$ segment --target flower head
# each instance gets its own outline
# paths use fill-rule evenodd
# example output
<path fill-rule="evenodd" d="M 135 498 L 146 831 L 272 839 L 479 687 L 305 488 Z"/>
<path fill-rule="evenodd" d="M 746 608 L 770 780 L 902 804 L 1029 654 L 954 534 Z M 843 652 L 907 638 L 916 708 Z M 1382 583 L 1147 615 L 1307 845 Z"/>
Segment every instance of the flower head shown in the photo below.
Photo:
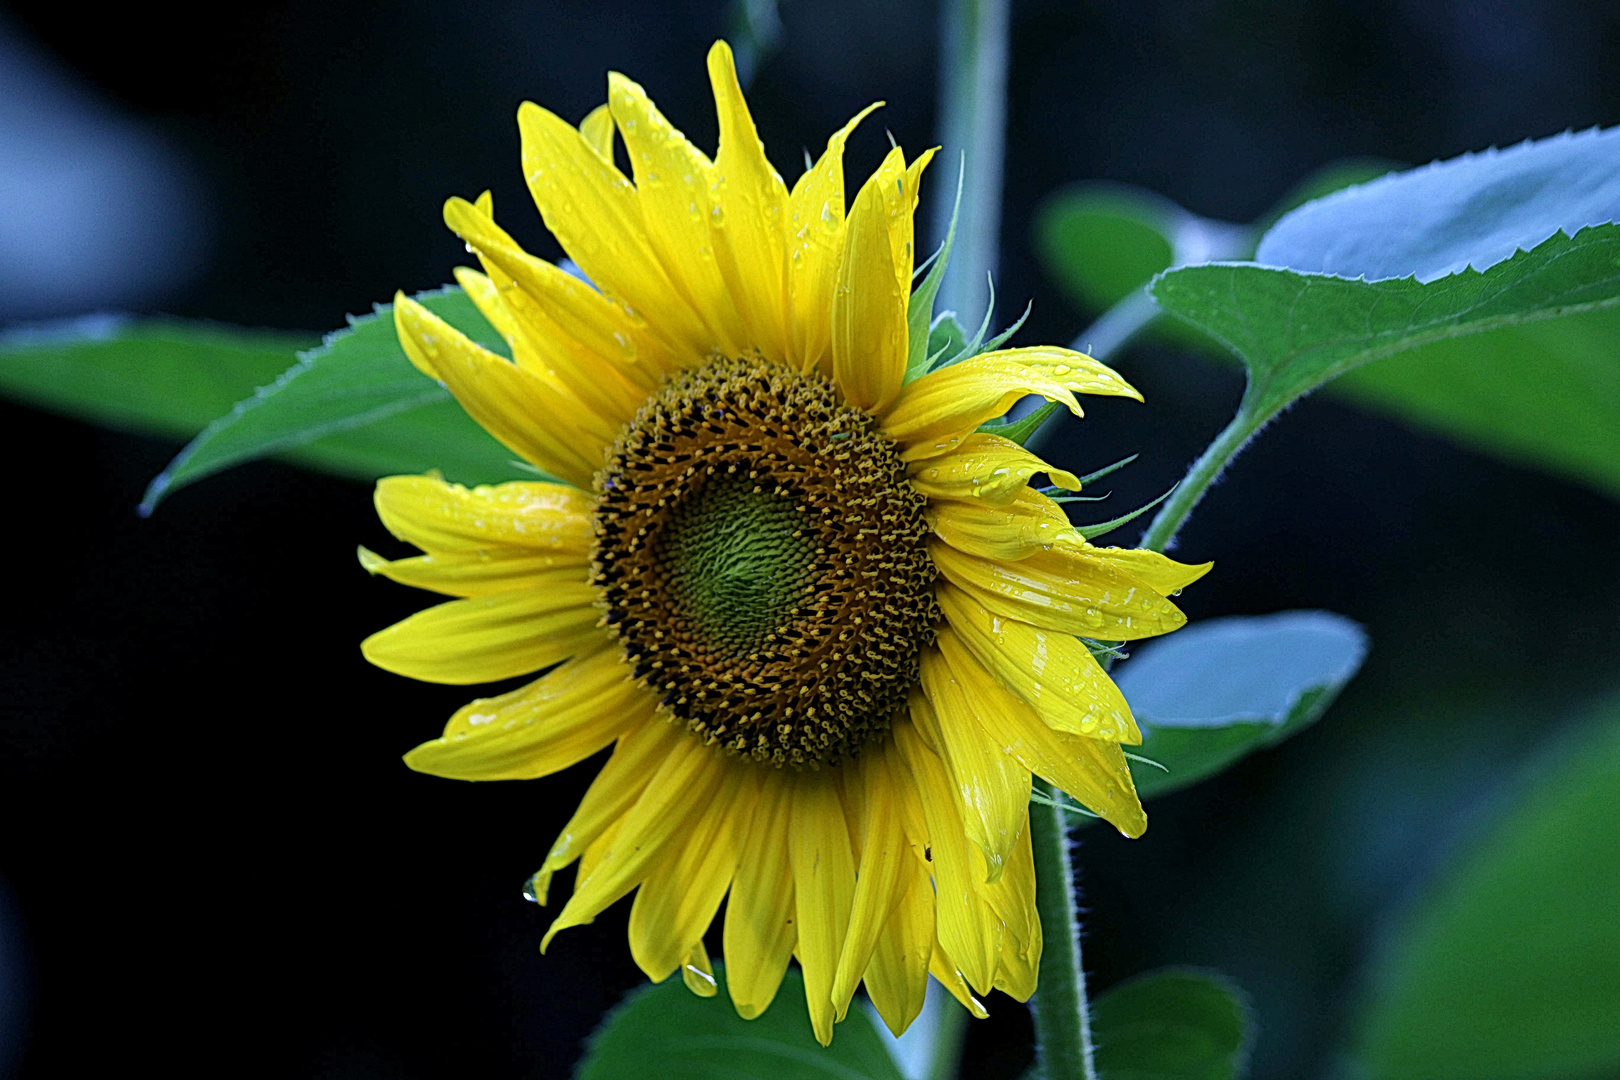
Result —
<path fill-rule="evenodd" d="M 860 983 L 896 1033 L 918 1015 L 930 972 L 972 1009 L 992 986 L 1024 1000 L 1033 992 L 1041 947 L 1028 823 L 1032 773 L 1047 779 L 1131 837 L 1146 827 L 1121 745 L 1141 741 L 1127 704 L 1079 636 L 1126 641 L 1168 632 L 1185 620 L 1166 598 L 1204 573 L 1151 552 L 1093 547 L 1028 479 L 1038 472 L 1074 489 L 1076 478 L 980 426 L 1029 393 L 1080 411 L 1077 393 L 1140 397 L 1107 366 L 1051 346 L 989 352 L 907 381 L 914 207 L 929 152 L 909 162 L 896 147 L 846 208 L 841 155 L 857 115 L 789 190 L 765 157 L 723 42 L 708 56 L 721 136 L 712 161 L 669 124 L 635 82 L 611 74 L 608 101 L 577 128 L 531 103 L 519 109 L 525 176 L 545 222 L 591 283 L 525 253 L 494 222 L 491 198 L 448 201 L 444 217 L 484 266 L 457 279 L 510 346 L 512 360 L 487 351 L 402 294 L 394 311 L 405 352 L 516 454 L 557 479 L 468 489 L 426 476 L 382 480 L 375 501 L 385 526 L 426 553 L 392 562 L 362 550 L 369 571 L 455 597 L 368 638 L 364 654 L 381 668 L 431 681 L 469 685 L 544 671 L 525 687 L 460 708 L 441 736 L 406 755 L 411 768 L 456 779 L 526 779 L 552 774 L 611 746 L 612 753 L 531 885 L 543 902 L 553 873 L 579 861 L 574 891 L 545 936 L 585 922 L 633 891 L 629 941 L 635 961 L 656 981 L 680 970 L 696 993 L 716 992 L 704 936 L 724 898 L 727 983 L 738 1012 L 751 1018 L 769 1006 L 791 955 L 802 963 L 814 1031 L 825 1044 Z M 616 134 L 628 152 L 633 181 L 614 165 Z"/>

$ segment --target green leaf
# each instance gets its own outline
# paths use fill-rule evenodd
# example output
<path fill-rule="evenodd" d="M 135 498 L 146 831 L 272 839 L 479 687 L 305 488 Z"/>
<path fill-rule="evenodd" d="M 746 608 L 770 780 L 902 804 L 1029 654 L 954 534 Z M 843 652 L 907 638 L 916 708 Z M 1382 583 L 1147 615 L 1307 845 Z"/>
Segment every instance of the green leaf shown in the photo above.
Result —
<path fill-rule="evenodd" d="M 719 996 L 700 999 L 675 978 L 636 991 L 606 1017 L 589 1041 L 586 1053 L 575 1072 L 576 1080 L 638 1080 L 653 1075 L 668 1080 L 711 1080 L 716 1077 L 782 1080 L 900 1080 L 899 1073 L 863 1008 L 851 1008 L 826 1049 L 816 1042 L 807 1016 L 802 978 L 796 969 L 788 970 L 774 1004 L 754 1021 L 740 1019 L 725 992 L 723 964 L 714 964 Z"/>
<path fill-rule="evenodd" d="M 533 471 L 514 465 L 513 455 L 464 415 L 444 388 L 415 369 L 397 342 L 389 305 L 379 305 L 374 315 L 352 318 L 350 328 L 329 335 L 324 345 L 303 355 L 275 381 L 239 403 L 199 434 L 149 486 L 140 509 L 147 514 L 170 492 L 235 464 L 272 454 L 288 454 L 305 463 L 364 478 L 438 468 L 450 479 L 471 483 L 534 477 Z M 417 297 L 431 310 L 486 347 L 505 354 L 506 345 L 458 287 L 450 287 Z"/>
<path fill-rule="evenodd" d="M 1206 620 L 1132 649 L 1133 657 L 1119 668 L 1116 679 L 1143 731 L 1143 744 L 1133 752 L 1164 766 L 1166 770 L 1132 767 L 1140 797 L 1148 798 L 1183 788 L 1217 773 L 1249 753 L 1280 742 L 1318 719 L 1361 665 L 1368 647 L 1365 633 L 1352 621 L 1326 611 L 1289 611 L 1266 616 Z"/>
<path fill-rule="evenodd" d="M 954 242 L 957 220 L 960 210 L 965 166 L 959 173 L 955 202 L 946 237 L 921 285 L 912 291 L 908 304 L 908 361 L 902 384 L 908 383 L 926 373 L 936 352 L 933 342 L 933 309 L 936 297 L 945 275 Z"/>
<path fill-rule="evenodd" d="M 1353 1043 L 1368 1080 L 1589 1080 L 1620 1075 L 1620 807 L 1620 697 L 1602 704 L 1579 735 L 1523 777 L 1484 835 L 1463 850 L 1452 867 L 1400 922 L 1371 973 L 1366 1008 Z"/>
<path fill-rule="evenodd" d="M 95 315 L 9 331 L 0 336 L 0 392 L 31 405 L 111 427 L 163 436 L 189 438 L 259 386 L 271 381 L 294 361 L 296 351 L 314 344 L 313 336 L 240 329 L 172 319 L 140 319 L 123 315 Z"/>
<path fill-rule="evenodd" d="M 1254 430 L 1294 400 L 1331 379 L 1370 362 L 1420 346 L 1620 304 L 1620 224 L 1583 229 L 1573 238 L 1560 234 L 1481 273 L 1469 270 L 1425 284 L 1412 279 L 1371 282 L 1299 273 L 1247 264 L 1207 265 L 1173 270 L 1154 280 L 1153 294 L 1163 308 L 1233 350 L 1243 361 L 1250 376 L 1238 415 Z M 1591 411 L 1571 422 L 1584 428 L 1612 415 L 1614 363 L 1600 376 Z M 1538 442 L 1540 453 L 1565 463 L 1570 470 L 1590 470 L 1586 446 L 1572 453 Z M 1527 378 L 1539 377 L 1529 356 Z M 1594 477 L 1613 484 L 1612 475 Z"/>
<path fill-rule="evenodd" d="M 1098 1074 L 1105 1080 L 1236 1080 L 1246 1074 L 1252 1031 L 1246 997 L 1230 980 L 1212 973 L 1172 969 L 1141 975 L 1118 986 L 1094 1000 L 1092 1018 Z"/>
<path fill-rule="evenodd" d="M 1470 268 L 1482 272 L 1522 251 L 1535 249 L 1560 232 L 1572 236 L 1584 228 L 1620 221 L 1620 128 L 1561 135 L 1500 150 L 1490 149 L 1392 175 L 1310 203 L 1285 216 L 1261 239 L 1255 259 L 1265 265 L 1350 278 L 1435 280 Z"/>
<path fill-rule="evenodd" d="M 1083 309 L 1097 311 L 1108 309 L 1173 264 L 1172 237 L 1189 212 L 1162 196 L 1140 189 L 1117 184 L 1089 183 L 1066 187 L 1046 200 L 1038 210 L 1035 225 L 1037 246 L 1047 270 Z"/>

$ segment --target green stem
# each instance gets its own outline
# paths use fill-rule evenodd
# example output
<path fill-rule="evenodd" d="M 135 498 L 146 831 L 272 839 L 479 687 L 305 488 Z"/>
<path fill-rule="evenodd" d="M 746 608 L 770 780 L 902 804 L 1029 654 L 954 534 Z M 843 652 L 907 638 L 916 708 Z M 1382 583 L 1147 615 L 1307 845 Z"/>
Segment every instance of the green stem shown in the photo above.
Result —
<path fill-rule="evenodd" d="M 1158 511 L 1140 542 L 1141 547 L 1160 552 L 1167 551 L 1185 521 L 1229 463 L 1272 414 L 1257 415 L 1249 410 L 1245 401 L 1230 422 L 1192 465 L 1186 476 Z"/>
<path fill-rule="evenodd" d="M 1068 825 L 1058 804 L 1061 798 L 1045 780 L 1035 779 L 1035 789 L 1055 805 L 1030 804 L 1030 828 L 1036 871 L 1036 901 L 1044 941 L 1038 976 L 1039 989 L 1032 1001 L 1036 1040 L 1036 1074 L 1046 1080 L 1096 1080 L 1085 974 L 1083 968 Z"/>
<path fill-rule="evenodd" d="M 961 209 L 950 263 L 946 269 L 936 309 L 961 312 L 975 323 L 988 301 L 987 278 L 996 270 L 1002 194 L 1010 0 L 944 0 L 940 84 L 941 117 L 940 136 L 946 163 L 953 169 L 959 159 L 965 168 Z M 943 196 L 934 202 L 934 242 L 943 241 L 950 223 L 954 200 Z"/>

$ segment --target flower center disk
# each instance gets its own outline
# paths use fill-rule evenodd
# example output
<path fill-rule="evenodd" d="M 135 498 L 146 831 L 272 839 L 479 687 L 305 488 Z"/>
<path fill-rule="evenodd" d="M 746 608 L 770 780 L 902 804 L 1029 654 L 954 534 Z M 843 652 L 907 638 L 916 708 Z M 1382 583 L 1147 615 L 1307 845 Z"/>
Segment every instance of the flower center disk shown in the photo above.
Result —
<path fill-rule="evenodd" d="M 593 577 L 635 676 L 707 742 L 767 763 L 802 768 L 836 764 L 885 731 L 917 678 L 920 651 L 932 640 L 940 616 L 933 598 L 934 567 L 926 549 L 925 498 L 910 485 L 898 448 L 878 432 L 875 419 L 843 403 L 830 381 L 754 359 L 719 359 L 702 368 L 670 376 L 622 432 L 597 480 Z"/>

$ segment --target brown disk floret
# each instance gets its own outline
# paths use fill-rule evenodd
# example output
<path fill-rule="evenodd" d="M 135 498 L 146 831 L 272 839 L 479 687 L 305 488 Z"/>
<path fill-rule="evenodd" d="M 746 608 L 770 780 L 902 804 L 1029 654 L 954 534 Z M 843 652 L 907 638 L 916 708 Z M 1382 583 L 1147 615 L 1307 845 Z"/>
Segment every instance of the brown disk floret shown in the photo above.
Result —
<path fill-rule="evenodd" d="M 917 680 L 919 656 L 940 617 L 932 594 L 936 570 L 926 550 L 925 498 L 910 485 L 897 446 L 878 432 L 875 419 L 845 404 L 829 380 L 753 359 L 719 359 L 702 368 L 671 376 L 626 427 L 595 482 L 599 494 L 592 575 L 636 677 L 705 740 L 754 759 L 803 768 L 836 763 L 885 730 Z"/>

